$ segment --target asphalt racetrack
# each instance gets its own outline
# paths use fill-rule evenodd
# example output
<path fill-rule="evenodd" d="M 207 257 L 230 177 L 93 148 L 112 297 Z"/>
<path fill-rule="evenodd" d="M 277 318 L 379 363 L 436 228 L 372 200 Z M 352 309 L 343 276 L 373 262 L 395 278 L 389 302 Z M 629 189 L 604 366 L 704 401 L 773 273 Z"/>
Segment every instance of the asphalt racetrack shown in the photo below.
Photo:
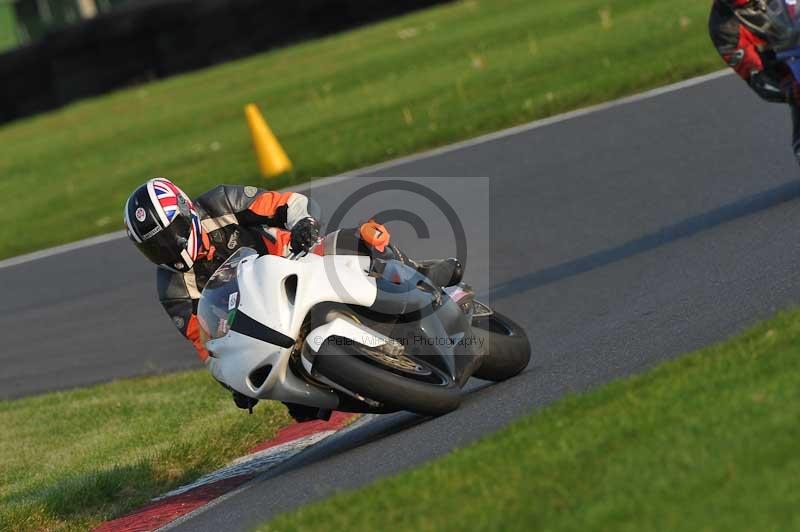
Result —
<path fill-rule="evenodd" d="M 800 213 L 800 172 L 791 154 L 789 112 L 784 106 L 761 103 L 738 78 L 724 76 L 623 105 L 366 172 L 379 177 L 447 176 L 450 180 L 423 180 L 454 208 L 468 235 L 467 276 L 497 309 L 517 319 L 530 334 L 534 355 L 529 369 L 519 377 L 498 385 L 473 387 L 460 410 L 433 420 L 406 414 L 390 415 L 324 442 L 176 526 L 194 530 L 246 529 L 275 514 L 339 490 L 358 486 L 440 455 L 557 398 L 650 367 L 663 360 L 729 337 L 752 323 L 800 301 L 800 236 L 796 222 Z M 3 333 L 1 396 L 7 398 L 123 377 L 199 366 L 190 347 L 178 335 L 156 301 L 153 272 L 125 239 L 116 240 L 0 269 L 0 329 Z M 369 197 L 347 220 L 363 219 L 376 210 L 409 210 L 430 224 L 431 239 L 418 239 L 405 221 L 390 225 L 397 243 L 418 257 L 453 253 L 453 240 L 434 234 L 446 225 L 428 203 L 403 191 L 386 191 Z M 330 217 L 339 202 L 373 179 L 337 179 L 310 189 Z"/>

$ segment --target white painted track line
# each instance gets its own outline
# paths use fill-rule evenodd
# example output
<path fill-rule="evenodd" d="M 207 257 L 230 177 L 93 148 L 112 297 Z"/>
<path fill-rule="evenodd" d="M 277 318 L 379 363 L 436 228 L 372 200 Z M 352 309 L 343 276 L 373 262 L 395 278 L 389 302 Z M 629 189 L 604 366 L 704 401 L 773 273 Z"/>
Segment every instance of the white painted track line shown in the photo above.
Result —
<path fill-rule="evenodd" d="M 293 185 L 284 190 L 304 191 L 338 182 L 365 174 L 370 174 L 405 164 L 472 147 L 599 112 L 650 99 L 689 88 L 734 74 L 732 70 L 726 69 L 626 97 L 524 124 L 456 143 L 347 172 L 338 175 Z M 118 231 L 14 257 L 0 261 L 0 269 L 11 267 L 126 237 L 124 231 Z"/>
<path fill-rule="evenodd" d="M 18 265 L 53 256 L 111 241 L 121 238 L 126 237 L 125 231 L 118 231 L 113 233 L 109 233 L 73 242 L 10 258 L 0 261 L 0 269 Z"/>

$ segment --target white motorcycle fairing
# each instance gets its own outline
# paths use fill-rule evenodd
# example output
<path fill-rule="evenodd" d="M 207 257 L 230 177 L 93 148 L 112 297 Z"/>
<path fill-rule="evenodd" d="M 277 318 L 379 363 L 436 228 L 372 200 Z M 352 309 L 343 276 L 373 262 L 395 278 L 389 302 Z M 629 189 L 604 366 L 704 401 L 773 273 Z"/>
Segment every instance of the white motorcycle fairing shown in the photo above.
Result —
<path fill-rule="evenodd" d="M 248 256 L 239 262 L 236 272 L 239 293 L 231 294 L 231 304 L 228 308 L 236 313 L 230 330 L 223 323 L 224 336 L 206 341 L 206 346 L 211 354 L 207 363 L 213 376 L 237 392 L 256 399 L 271 399 L 330 409 L 336 408 L 339 400 L 335 392 L 310 384 L 293 374 L 288 365 L 295 344 L 306 316 L 315 305 L 326 302 L 343 303 L 369 307 L 377 300 L 376 280 L 366 274 L 371 258 L 357 255 L 337 255 L 321 256 L 310 254 L 295 261 L 275 256 Z M 383 335 L 341 318 L 336 318 L 311 332 L 306 337 L 310 347 L 316 351 L 330 335 L 341 336 L 362 344 L 376 346 L 386 341 Z M 283 347 L 237 331 L 236 320 L 254 322 L 282 339 Z"/>

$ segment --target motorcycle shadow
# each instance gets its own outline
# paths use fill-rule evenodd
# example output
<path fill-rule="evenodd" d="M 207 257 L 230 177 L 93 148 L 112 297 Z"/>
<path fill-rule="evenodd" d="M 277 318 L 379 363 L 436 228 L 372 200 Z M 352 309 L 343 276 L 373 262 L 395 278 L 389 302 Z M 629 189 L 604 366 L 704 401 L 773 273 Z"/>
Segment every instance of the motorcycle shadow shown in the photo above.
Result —
<path fill-rule="evenodd" d="M 280 465 L 262 474 L 258 480 L 267 480 L 336 456 L 402 432 L 413 427 L 435 419 L 435 417 L 420 415 L 408 412 L 397 412 L 390 414 L 365 414 L 348 427 L 301 452 Z M 477 380 L 473 383 L 470 383 L 465 390 L 467 397 L 476 392 L 493 387 L 494 383 Z"/>

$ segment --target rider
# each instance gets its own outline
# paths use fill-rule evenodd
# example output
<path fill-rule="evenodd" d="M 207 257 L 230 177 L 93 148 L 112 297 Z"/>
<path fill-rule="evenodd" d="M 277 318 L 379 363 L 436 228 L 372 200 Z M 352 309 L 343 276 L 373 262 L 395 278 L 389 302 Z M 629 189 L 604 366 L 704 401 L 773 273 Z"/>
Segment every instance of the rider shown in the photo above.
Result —
<path fill-rule="evenodd" d="M 774 21 L 768 11 L 768 5 L 776 0 L 714 0 L 709 21 L 709 29 L 713 43 L 725 62 L 765 101 L 775 103 L 788 103 L 791 109 L 793 125 L 793 150 L 796 158 L 800 164 L 800 88 L 786 67 L 777 60 L 774 48 Z M 794 0 L 786 1 L 790 15 L 794 16 Z"/>
<path fill-rule="evenodd" d="M 221 185 L 192 200 L 172 182 L 163 178 L 153 178 L 137 188 L 126 201 L 124 219 L 128 236 L 142 253 L 157 266 L 157 284 L 160 301 L 178 329 L 194 346 L 201 360 L 205 363 L 209 355 L 202 342 L 199 322 L 196 315 L 200 294 L 209 278 L 226 259 L 241 247 L 251 247 L 261 254 L 286 255 L 311 251 L 320 237 L 319 207 L 312 200 L 298 193 L 269 191 L 250 186 Z M 383 226 L 371 220 L 352 233 L 361 251 L 368 250 L 379 255 L 389 254 L 410 263 L 441 286 L 448 286 L 460 282 L 463 269 L 455 259 L 414 263 L 403 256 L 396 247 L 388 245 L 389 235 Z M 315 413 L 300 405 L 287 404 L 293 417 L 299 420 L 313 419 Z M 233 391 L 234 400 L 240 408 L 250 409 L 257 401 Z"/>

